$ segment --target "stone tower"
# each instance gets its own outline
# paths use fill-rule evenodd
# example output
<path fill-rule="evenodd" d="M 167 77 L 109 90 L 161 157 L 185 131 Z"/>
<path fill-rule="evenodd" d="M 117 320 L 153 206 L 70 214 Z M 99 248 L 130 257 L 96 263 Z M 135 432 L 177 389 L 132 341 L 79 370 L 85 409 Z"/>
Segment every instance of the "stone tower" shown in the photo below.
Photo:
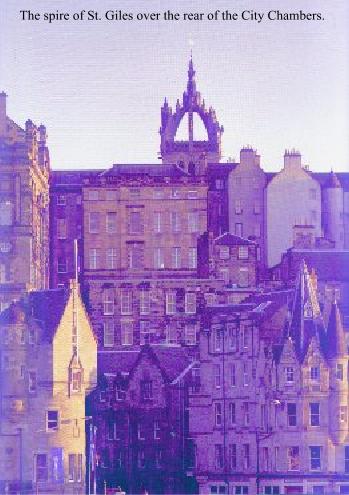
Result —
<path fill-rule="evenodd" d="M 335 249 L 344 249 L 344 192 L 340 182 L 336 174 L 332 170 L 323 190 L 323 210 L 324 236 L 330 240 L 335 242 Z"/>
<path fill-rule="evenodd" d="M 330 370 L 329 414 L 329 432 L 332 440 L 335 445 L 341 444 L 348 439 L 348 382 L 347 378 L 348 374 L 348 352 L 345 341 L 345 336 L 340 313 L 336 301 L 333 301 L 327 329 L 327 357 Z"/>
<path fill-rule="evenodd" d="M 191 175 L 200 175 L 205 172 L 206 164 L 210 162 L 215 163 L 219 162 L 221 157 L 221 136 L 223 132 L 223 127 L 219 125 L 213 108 L 206 109 L 205 103 L 196 87 L 195 72 L 192 59 L 190 59 L 188 73 L 187 90 L 183 93 L 182 104 L 178 98 L 174 112 L 169 105 L 166 98 L 161 110 L 161 126 L 160 130 L 161 140 L 161 156 L 163 163 L 168 163 L 175 164 L 187 172 Z M 203 141 L 195 140 L 194 131 L 194 114 L 198 114 L 202 121 L 207 132 L 207 139 Z M 175 140 L 177 131 L 182 120 L 187 113 L 188 117 L 188 139 L 184 141 Z"/>
<path fill-rule="evenodd" d="M 30 120 L 26 122 L 24 130 L 7 116 L 6 107 L 6 95 L 3 91 L 0 95 L 0 249 L 0 309 L 4 309 L 11 301 L 19 298 L 21 294 L 27 290 L 48 288 L 49 222 L 49 153 L 46 144 L 46 128 L 42 125 L 38 127 Z"/>

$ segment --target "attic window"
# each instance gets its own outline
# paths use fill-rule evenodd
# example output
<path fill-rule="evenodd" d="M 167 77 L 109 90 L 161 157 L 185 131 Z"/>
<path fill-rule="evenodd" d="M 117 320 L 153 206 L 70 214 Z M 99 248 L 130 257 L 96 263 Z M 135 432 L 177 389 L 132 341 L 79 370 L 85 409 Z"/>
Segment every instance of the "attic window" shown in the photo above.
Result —
<path fill-rule="evenodd" d="M 153 392 L 152 381 L 150 380 L 142 380 L 140 384 L 141 392 L 141 396 L 142 400 L 149 400 L 153 398 Z"/>

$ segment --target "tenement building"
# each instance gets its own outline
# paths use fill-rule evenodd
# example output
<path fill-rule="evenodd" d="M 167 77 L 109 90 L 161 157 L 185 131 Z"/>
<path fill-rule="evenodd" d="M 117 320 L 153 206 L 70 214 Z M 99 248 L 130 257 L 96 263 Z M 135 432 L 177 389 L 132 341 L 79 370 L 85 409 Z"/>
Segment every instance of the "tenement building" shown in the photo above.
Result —
<path fill-rule="evenodd" d="M 118 487 L 130 493 L 281 494 L 318 494 L 349 493 L 348 361 L 349 293 L 349 173 L 313 173 L 296 150 L 285 151 L 283 168 L 278 172 L 264 171 L 259 153 L 248 144 L 242 147 L 238 161 L 222 162 L 222 128 L 212 107 L 208 107 L 197 88 L 194 66 L 190 59 L 185 91 L 172 108 L 166 98 L 161 109 L 159 163 L 117 164 L 99 170 L 50 170 L 45 126 L 36 126 L 28 119 L 23 129 L 6 115 L 6 94 L 0 93 L 0 400 L 0 491 L 43 493 L 105 493 Z M 196 121 L 201 121 L 205 136 L 197 133 Z"/>

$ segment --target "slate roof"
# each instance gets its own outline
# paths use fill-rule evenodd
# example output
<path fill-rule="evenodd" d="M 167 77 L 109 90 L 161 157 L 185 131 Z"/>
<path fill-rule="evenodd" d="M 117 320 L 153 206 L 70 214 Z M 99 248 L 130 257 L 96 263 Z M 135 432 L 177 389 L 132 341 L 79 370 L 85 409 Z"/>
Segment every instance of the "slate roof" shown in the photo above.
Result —
<path fill-rule="evenodd" d="M 236 246 L 243 245 L 255 245 L 255 242 L 252 241 L 227 232 L 226 232 L 214 240 L 215 244 L 220 245 Z"/>
<path fill-rule="evenodd" d="M 16 323 L 16 315 L 21 312 L 25 317 L 25 321 L 36 320 L 36 322 L 42 329 L 42 341 L 51 342 L 62 317 L 69 297 L 69 291 L 66 289 L 51 289 L 53 290 L 37 291 L 28 293 L 16 303 L 12 303 L 9 307 L 0 314 L 0 325 Z"/>
<path fill-rule="evenodd" d="M 331 311 L 328 324 L 327 331 L 327 355 L 329 358 L 338 357 L 342 357 L 346 355 L 347 351 L 346 349 L 345 336 L 340 313 L 339 309 L 335 300 L 332 305 Z"/>
<path fill-rule="evenodd" d="M 114 164 L 111 168 L 100 173 L 101 177 L 117 176 L 128 175 L 146 175 L 152 177 L 177 177 L 189 175 L 185 171 L 173 164 L 163 164 L 159 163 L 157 164 Z"/>
<path fill-rule="evenodd" d="M 304 250 L 291 248 L 288 252 L 292 259 L 292 263 L 294 263 L 294 269 L 297 270 L 303 259 L 309 268 L 310 269 L 315 269 L 318 280 L 328 281 L 332 280 L 341 281 L 349 281 L 349 250 L 338 251 L 333 249 L 325 250 L 317 249 L 319 250 Z"/>
<path fill-rule="evenodd" d="M 192 361 L 191 357 L 186 349 L 178 346 L 160 345 L 154 345 L 152 346 L 145 346 L 141 349 L 129 351 L 100 351 L 98 354 L 98 363 L 97 368 L 100 375 L 109 373 L 113 374 L 124 373 L 130 373 L 141 357 L 142 353 L 148 353 L 158 361 L 160 367 L 170 381 L 172 381 L 176 378 L 189 366 Z"/>

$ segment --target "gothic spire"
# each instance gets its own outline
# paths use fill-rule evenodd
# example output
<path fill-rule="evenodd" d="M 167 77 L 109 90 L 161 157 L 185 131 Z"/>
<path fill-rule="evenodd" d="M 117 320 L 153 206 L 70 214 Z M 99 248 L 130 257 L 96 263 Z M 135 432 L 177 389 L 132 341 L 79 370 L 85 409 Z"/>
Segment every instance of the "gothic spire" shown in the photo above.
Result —
<path fill-rule="evenodd" d="M 345 337 L 340 312 L 336 300 L 333 301 L 327 329 L 327 354 L 328 358 L 343 357 L 346 353 Z"/>

